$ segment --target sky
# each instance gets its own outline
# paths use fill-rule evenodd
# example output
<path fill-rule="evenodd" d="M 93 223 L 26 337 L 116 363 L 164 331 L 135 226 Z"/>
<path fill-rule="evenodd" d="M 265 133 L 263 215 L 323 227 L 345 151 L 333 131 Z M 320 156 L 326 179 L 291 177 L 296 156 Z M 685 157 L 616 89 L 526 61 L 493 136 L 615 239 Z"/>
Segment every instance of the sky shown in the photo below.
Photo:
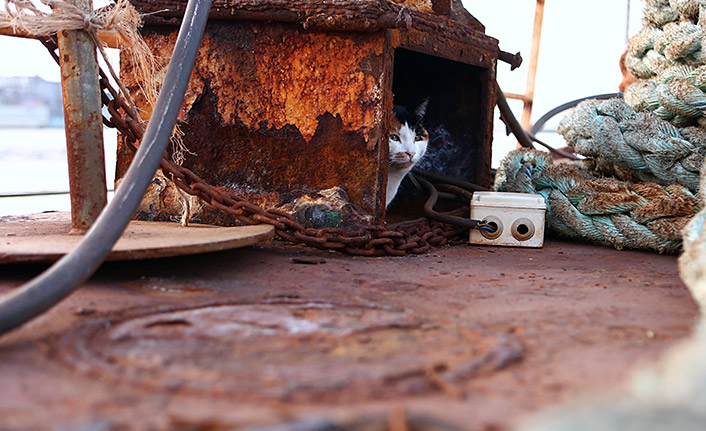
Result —
<path fill-rule="evenodd" d="M 533 115 L 533 121 L 551 109 L 565 102 L 582 97 L 598 94 L 617 92 L 621 77 L 617 61 L 627 46 L 626 34 L 632 35 L 641 29 L 643 0 L 593 0 L 588 2 L 547 0 L 545 4 L 542 34 L 538 62 Z M 498 83 L 505 92 L 524 93 L 528 67 L 533 26 L 535 2 L 530 0 L 463 0 L 466 9 L 486 26 L 486 34 L 499 40 L 501 49 L 510 53 L 521 52 L 524 60 L 521 67 L 512 72 L 506 63 L 498 62 Z M 628 4 L 630 13 L 628 18 Z"/>
<path fill-rule="evenodd" d="M 626 48 L 628 38 L 641 29 L 644 0 L 594 0 L 587 2 L 546 0 L 545 5 L 531 120 L 532 124 L 548 111 L 569 101 L 593 95 L 617 92 L 622 78 L 618 64 L 619 58 Z M 500 50 L 512 53 L 520 52 L 524 60 L 521 68 L 511 71 L 509 65 L 498 61 L 497 78 L 500 87 L 504 92 L 525 94 L 536 2 L 531 0 L 463 0 L 464 7 L 486 27 L 486 34 L 499 40 Z M 497 167 L 506 154 L 517 147 L 517 140 L 512 136 L 506 136 L 505 127 L 499 120 L 496 111 L 491 166 Z M 565 146 L 564 138 L 554 132 L 558 123 L 568 112 L 557 115 L 543 127 L 546 133 L 537 134 L 539 138 L 556 148 Z M 523 105 L 521 101 L 509 99 L 508 103 L 519 121 L 522 114 Z"/>
<path fill-rule="evenodd" d="M 5 59 L 0 61 L 0 77 L 25 76 L 39 76 L 45 80 L 59 82 L 60 80 L 60 71 L 58 66 L 41 43 L 35 40 L 0 35 L 0 58 Z M 94 8 L 102 7 L 110 3 L 108 0 L 94 0 Z M 113 61 L 117 61 L 117 57 L 115 53 L 111 53 Z M 4 11 L 4 4 L 0 1 L 0 11 Z"/>

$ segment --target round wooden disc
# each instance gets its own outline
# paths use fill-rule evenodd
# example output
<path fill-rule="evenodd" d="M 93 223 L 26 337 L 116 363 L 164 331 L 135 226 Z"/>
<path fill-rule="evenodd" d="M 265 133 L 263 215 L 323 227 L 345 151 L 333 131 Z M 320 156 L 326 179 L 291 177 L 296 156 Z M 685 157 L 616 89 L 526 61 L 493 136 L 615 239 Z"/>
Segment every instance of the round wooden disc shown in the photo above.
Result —
<path fill-rule="evenodd" d="M 125 231 L 108 256 L 106 260 L 122 260 L 155 258 L 218 251 L 252 245 L 260 241 L 272 238 L 274 234 L 274 227 L 266 225 L 228 227 L 194 224 L 184 227 L 177 223 L 161 222 L 131 221 Z M 83 236 L 70 234 L 71 226 L 69 213 L 48 213 L 23 216 L 10 216 L 0 218 L 0 263 L 38 263 L 55 261 L 71 251 L 81 240 Z"/>

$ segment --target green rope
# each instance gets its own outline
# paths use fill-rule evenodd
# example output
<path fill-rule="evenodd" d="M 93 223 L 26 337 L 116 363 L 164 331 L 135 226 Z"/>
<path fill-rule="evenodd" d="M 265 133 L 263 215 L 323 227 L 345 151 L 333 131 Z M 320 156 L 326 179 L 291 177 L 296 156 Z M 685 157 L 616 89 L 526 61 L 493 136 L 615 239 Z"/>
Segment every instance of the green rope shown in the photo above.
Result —
<path fill-rule="evenodd" d="M 542 194 L 547 204 L 546 222 L 549 229 L 565 237 L 613 246 L 618 249 L 629 248 L 671 253 L 678 251 L 681 245 L 680 231 L 700 207 L 699 201 L 689 190 L 680 185 L 664 186 L 652 183 L 631 183 L 607 177 L 597 177 L 590 161 L 564 163 L 555 165 L 547 154 L 535 150 L 521 149 L 512 152 L 505 157 L 497 171 L 495 189 L 500 191 Z"/>
<path fill-rule="evenodd" d="M 662 119 L 669 121 L 678 126 L 685 126 L 697 124 L 706 126 L 706 66 L 701 66 L 697 68 L 685 65 L 677 65 L 664 70 L 657 76 L 649 80 L 639 80 L 625 90 L 624 101 L 639 111 L 651 111 Z"/>
<path fill-rule="evenodd" d="M 644 112 L 638 112 L 617 98 L 610 100 L 589 100 L 581 103 L 566 117 L 561 121 L 558 130 L 578 154 L 591 158 L 596 172 L 630 181 L 647 181 L 665 185 L 680 184 L 695 193 L 699 186 L 699 171 L 706 153 L 706 130 L 696 127 L 678 128 L 654 115 Z"/>

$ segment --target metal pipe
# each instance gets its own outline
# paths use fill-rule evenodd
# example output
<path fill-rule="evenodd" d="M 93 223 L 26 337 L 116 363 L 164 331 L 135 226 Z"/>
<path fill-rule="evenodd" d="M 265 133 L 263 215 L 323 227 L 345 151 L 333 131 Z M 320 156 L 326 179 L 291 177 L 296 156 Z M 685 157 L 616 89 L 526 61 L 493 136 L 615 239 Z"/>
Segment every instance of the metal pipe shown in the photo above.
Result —
<path fill-rule="evenodd" d="M 71 217 L 72 233 L 85 233 L 98 217 L 107 202 L 105 166 L 103 139 L 102 108 L 95 46 L 87 32 L 80 30 L 62 30 L 57 35 L 60 54 L 60 64 L 70 191 L 71 199 Z M 92 0 L 66 0 L 87 14 L 92 10 Z"/>
<path fill-rule="evenodd" d="M 523 112 L 521 122 L 523 129 L 529 129 L 534 96 L 538 60 L 543 22 L 544 6 L 545 0 L 537 0 L 536 4 L 533 28 L 533 32 L 526 85 L 525 94 L 527 98 L 524 102 Z"/>
<path fill-rule="evenodd" d="M 209 13 L 211 0 L 189 0 L 166 76 L 151 118 L 139 148 L 128 171 L 114 197 L 74 251 L 64 257 L 39 276 L 6 296 L 0 303 L 0 335 L 19 326 L 50 308 L 73 291 L 96 271 L 126 227 L 159 165 L 181 106 Z"/>
<path fill-rule="evenodd" d="M 498 60 L 503 61 L 511 65 L 511 70 L 515 70 L 517 68 L 521 66 L 523 60 L 519 51 L 515 54 L 511 54 L 505 51 L 499 50 L 498 53 Z"/>

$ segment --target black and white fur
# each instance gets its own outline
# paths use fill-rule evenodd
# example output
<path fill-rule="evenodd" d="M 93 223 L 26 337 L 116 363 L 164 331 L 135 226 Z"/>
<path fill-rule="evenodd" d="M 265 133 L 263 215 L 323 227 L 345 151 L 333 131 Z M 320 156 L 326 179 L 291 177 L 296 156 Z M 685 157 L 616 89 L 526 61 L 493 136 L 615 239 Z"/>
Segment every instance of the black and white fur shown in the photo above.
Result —
<path fill-rule="evenodd" d="M 386 206 L 388 206 L 395 196 L 404 177 L 426 153 L 429 140 L 429 136 L 422 124 L 428 103 L 428 98 L 419 105 L 412 109 L 398 105 L 394 106 L 388 138 L 389 150 L 389 159 L 388 180 L 386 190 Z"/>

